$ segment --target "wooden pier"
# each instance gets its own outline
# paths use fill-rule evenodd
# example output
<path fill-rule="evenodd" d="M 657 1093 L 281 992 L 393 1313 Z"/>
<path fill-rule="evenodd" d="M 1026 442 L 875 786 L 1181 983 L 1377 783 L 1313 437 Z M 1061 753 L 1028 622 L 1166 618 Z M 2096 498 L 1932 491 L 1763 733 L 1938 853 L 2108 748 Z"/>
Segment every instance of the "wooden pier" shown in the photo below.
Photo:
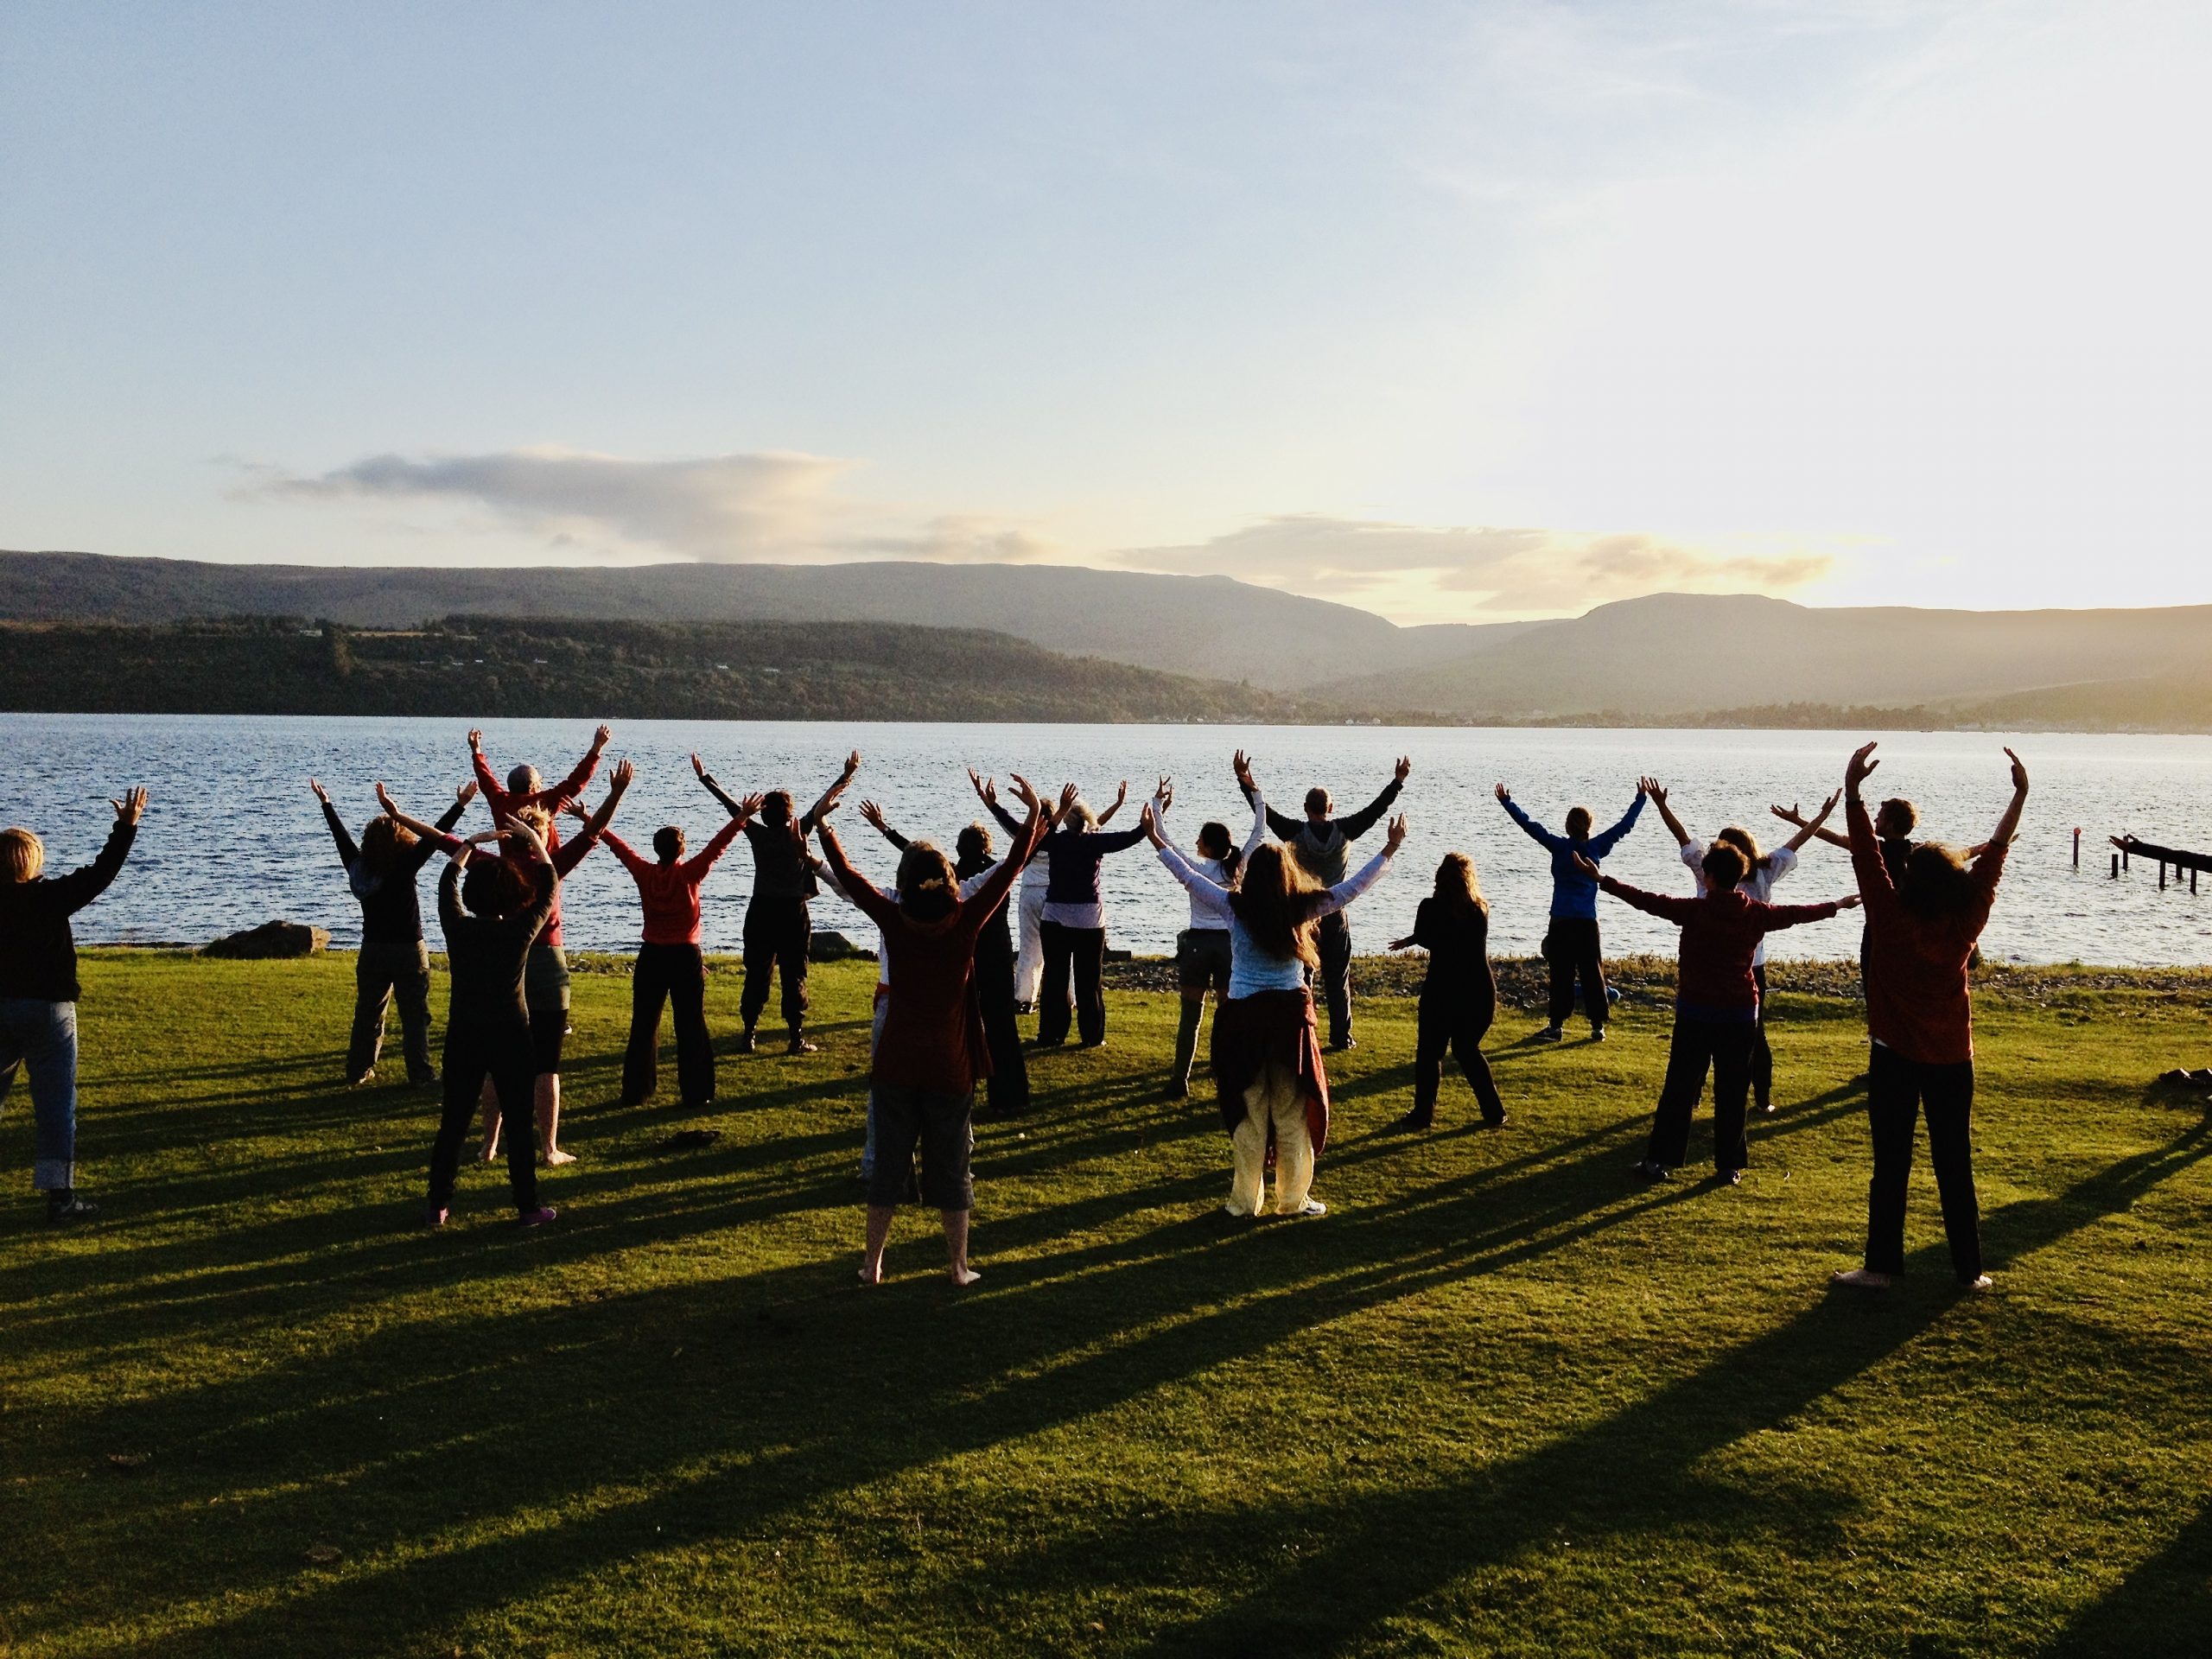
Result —
<path fill-rule="evenodd" d="M 2199 874 L 2212 872 L 2212 855 L 2165 847 L 2130 836 L 2108 837 L 2117 850 L 2113 855 L 2112 875 L 2114 880 L 2129 868 L 2133 858 L 2157 861 L 2161 890 L 2166 888 L 2169 867 L 2172 869 L 2177 885 L 2182 872 L 2188 872 L 2190 892 L 2196 894 Z"/>

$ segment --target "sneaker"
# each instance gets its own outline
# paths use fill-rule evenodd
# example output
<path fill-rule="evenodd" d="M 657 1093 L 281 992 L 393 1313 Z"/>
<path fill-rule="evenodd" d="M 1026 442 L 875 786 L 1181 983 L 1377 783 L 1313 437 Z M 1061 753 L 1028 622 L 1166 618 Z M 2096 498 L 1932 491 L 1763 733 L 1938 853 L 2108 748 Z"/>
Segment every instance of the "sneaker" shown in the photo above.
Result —
<path fill-rule="evenodd" d="M 1309 1198 L 1297 1214 L 1299 1218 L 1312 1218 L 1325 1216 L 1327 1212 L 1327 1206 L 1319 1200 Z"/>
<path fill-rule="evenodd" d="M 1830 1282 L 1832 1287 L 1868 1291 L 1885 1291 L 1891 1287 L 1892 1281 L 1889 1274 L 1872 1271 L 1862 1267 L 1847 1270 L 1839 1270 L 1832 1274 Z"/>
<path fill-rule="evenodd" d="M 1495 1118 L 1488 1118 L 1482 1121 L 1479 1126 L 1482 1129 L 1491 1130 L 1499 1129 L 1506 1127 L 1510 1121 L 1510 1115 L 1502 1113 Z"/>
<path fill-rule="evenodd" d="M 1590 1040 L 1596 1043 L 1602 1043 L 1607 1040 L 1607 1034 L 1606 1028 L 1601 1026 L 1593 1027 L 1592 1031 Z"/>
<path fill-rule="evenodd" d="M 1535 1034 L 1535 1041 L 1555 1043 L 1563 1040 L 1563 1029 L 1557 1026 L 1548 1026 Z"/>
<path fill-rule="evenodd" d="M 1647 1158 L 1640 1160 L 1634 1166 L 1632 1173 L 1647 1181 L 1663 1181 L 1670 1179 L 1670 1173 L 1665 1166 L 1659 1165 Z"/>
<path fill-rule="evenodd" d="M 423 1217 L 423 1225 L 428 1230 L 435 1230 L 443 1227 L 448 1219 L 449 1211 L 447 1206 L 432 1204 L 426 1205 Z"/>
<path fill-rule="evenodd" d="M 734 1045 L 734 1052 L 741 1053 L 751 1053 L 755 1052 L 756 1045 L 753 1033 L 749 1029 L 742 1032 Z"/>
<path fill-rule="evenodd" d="M 1967 1294 L 1986 1294 L 1993 1290 L 1993 1281 L 1989 1274 L 1984 1273 L 1973 1281 L 1961 1282 L 1961 1290 Z"/>
<path fill-rule="evenodd" d="M 552 1223 L 558 1218 L 558 1210 L 550 1205 L 540 1205 L 537 1208 L 521 1212 L 518 1218 L 519 1225 L 525 1228 L 532 1228 Z"/>
<path fill-rule="evenodd" d="M 1727 1171 L 1722 1178 L 1726 1184 L 1732 1186 L 1739 1186 L 1743 1181 L 1745 1172 L 1740 1169 Z"/>
<path fill-rule="evenodd" d="M 49 1224 L 66 1224 L 94 1219 L 99 1212 L 97 1204 L 73 1192 L 67 1197 L 55 1196 L 49 1197 L 47 1211 L 47 1218 Z"/>
<path fill-rule="evenodd" d="M 1329 1052 L 1341 1052 L 1351 1051 L 1357 1046 L 1356 1039 L 1348 1034 L 1339 1039 L 1333 1039 L 1327 1046 Z"/>
<path fill-rule="evenodd" d="M 794 1033 L 790 1039 L 786 1052 L 789 1056 L 798 1056 L 818 1052 L 817 1046 L 804 1039 L 803 1035 Z"/>

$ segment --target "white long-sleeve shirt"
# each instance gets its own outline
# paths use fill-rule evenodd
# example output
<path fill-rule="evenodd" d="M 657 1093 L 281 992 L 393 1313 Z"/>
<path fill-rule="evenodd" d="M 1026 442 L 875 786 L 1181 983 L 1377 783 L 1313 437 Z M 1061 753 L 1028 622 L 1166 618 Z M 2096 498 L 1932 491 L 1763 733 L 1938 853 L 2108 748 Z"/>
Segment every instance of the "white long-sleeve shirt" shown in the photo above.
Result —
<path fill-rule="evenodd" d="M 1230 889 L 1201 873 L 1173 846 L 1158 849 L 1161 861 L 1191 894 L 1194 915 L 1202 905 L 1213 918 L 1210 925 L 1226 928 L 1230 932 L 1232 957 L 1229 998 L 1235 999 L 1268 990 L 1304 990 L 1306 968 L 1295 956 L 1280 956 L 1262 947 L 1243 927 L 1230 904 Z M 1319 893 L 1311 914 L 1317 918 L 1344 909 L 1381 879 L 1392 856 L 1387 846 L 1354 875 Z M 1255 791 L 1255 812 L 1264 824 L 1264 804 Z"/>
<path fill-rule="evenodd" d="M 1190 868 L 1224 890 L 1232 885 L 1232 879 L 1226 871 L 1222 860 L 1181 853 L 1178 851 Z M 1194 891 L 1190 895 L 1190 931 L 1229 931 L 1218 911 L 1204 903 Z M 1242 849 L 1241 857 L 1247 860 L 1267 836 L 1264 802 L 1258 800 L 1256 792 L 1252 830 Z M 1165 835 L 1166 806 L 1156 793 L 1150 804 Z"/>

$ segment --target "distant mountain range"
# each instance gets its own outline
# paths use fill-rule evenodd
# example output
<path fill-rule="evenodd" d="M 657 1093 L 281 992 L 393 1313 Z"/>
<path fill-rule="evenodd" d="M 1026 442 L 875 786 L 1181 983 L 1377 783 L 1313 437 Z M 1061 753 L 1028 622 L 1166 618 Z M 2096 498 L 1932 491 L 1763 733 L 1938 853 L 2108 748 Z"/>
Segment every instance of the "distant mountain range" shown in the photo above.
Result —
<path fill-rule="evenodd" d="M 1029 669 L 1062 688 L 1104 683 L 1064 659 L 1088 658 L 1185 678 L 1183 685 L 1123 683 L 1109 701 L 1151 709 L 1185 697 L 1192 718 L 1405 718 L 1480 723 L 1968 726 L 2212 731 L 2212 607 L 1990 612 L 1881 607 L 1815 608 L 1763 597 L 1660 594 L 1600 606 L 1578 619 L 1534 623 L 1401 627 L 1364 611 L 1236 581 L 1058 567 L 876 563 L 822 566 L 673 564 L 632 568 L 438 569 L 242 565 L 65 553 L 0 553 L 0 621 L 159 624 L 187 618 L 298 617 L 387 630 L 438 618 L 584 619 L 563 638 L 611 622 L 873 624 L 989 631 L 1043 649 Z M 836 626 L 788 635 L 821 663 L 835 658 Z M 891 635 L 861 632 L 849 660 L 861 664 Z M 1011 668 L 999 645 L 977 658 Z"/>

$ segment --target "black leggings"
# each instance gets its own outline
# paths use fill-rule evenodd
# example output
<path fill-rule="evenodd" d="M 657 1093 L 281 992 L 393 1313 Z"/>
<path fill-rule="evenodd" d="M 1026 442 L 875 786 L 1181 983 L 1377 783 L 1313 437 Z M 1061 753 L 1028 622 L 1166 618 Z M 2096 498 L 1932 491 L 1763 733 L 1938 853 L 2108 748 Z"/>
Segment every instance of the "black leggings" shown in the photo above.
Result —
<path fill-rule="evenodd" d="M 1045 971 L 1039 1001 L 1038 1041 L 1041 1046 L 1052 1046 L 1065 1042 L 1069 1028 L 1068 990 L 1071 972 L 1075 995 L 1075 1015 L 1083 1044 L 1093 1046 L 1104 1041 L 1106 1020 L 1101 979 L 1106 934 L 1103 929 L 1074 928 L 1047 919 L 1040 926 Z"/>
<path fill-rule="evenodd" d="M 1549 969 L 1548 1025 L 1560 1028 L 1573 1010 L 1576 980 L 1580 979 L 1586 1011 L 1592 1030 L 1603 1030 L 1608 1017 L 1608 998 L 1602 962 L 1599 923 L 1594 918 L 1552 917 L 1541 949 Z"/>
<path fill-rule="evenodd" d="M 808 1006 L 807 985 L 811 932 L 810 907 L 804 899 L 755 895 L 749 903 L 743 923 L 744 983 L 741 997 L 741 1012 L 747 1031 L 753 1030 L 769 1001 L 771 974 L 781 965 L 781 1010 L 788 1027 L 795 1032 L 803 1027 Z"/>
<path fill-rule="evenodd" d="M 1476 1097 L 1485 1123 L 1501 1123 L 1506 1116 L 1490 1068 L 1479 1045 L 1494 1020 L 1494 1005 L 1485 1001 L 1424 997 L 1418 1011 L 1413 1117 L 1425 1126 L 1432 1122 L 1441 1083 L 1444 1058 L 1447 1050 L 1455 1057 Z"/>
<path fill-rule="evenodd" d="M 1750 1065 L 1752 1097 L 1756 1109 L 1763 1114 L 1772 1110 L 1773 1059 L 1767 1033 L 1768 987 L 1766 965 L 1763 962 L 1754 966 L 1753 974 L 1759 997 L 1758 1019 L 1754 1030 Z"/>
<path fill-rule="evenodd" d="M 995 1116 L 1019 1116 L 1030 1107 L 1030 1090 L 1014 1003 L 1014 957 L 1002 922 L 988 924 L 975 954 L 973 983 L 993 1070 L 987 1084 L 989 1112 Z"/>
<path fill-rule="evenodd" d="M 1685 1158 L 1692 1116 L 1703 1090 L 1709 1065 L 1713 1081 L 1714 1165 L 1723 1176 L 1746 1166 L 1745 1104 L 1749 1087 L 1753 1021 L 1700 1020 L 1678 1014 L 1674 1029 L 1668 1066 L 1647 1153 L 1647 1162 L 1669 1170 L 1681 1165 Z"/>
<path fill-rule="evenodd" d="M 660 1021 L 664 1001 L 671 1010 L 677 1046 L 680 1104 L 686 1109 L 701 1109 L 713 1102 L 716 1090 L 715 1065 L 703 1012 L 705 969 L 699 945 L 641 944 L 633 968 L 632 1021 L 623 1071 L 622 1103 L 632 1106 L 652 1098 L 656 1092 Z"/>
<path fill-rule="evenodd" d="M 462 1143 L 473 1120 L 486 1077 L 493 1081 L 503 1113 L 511 1192 L 518 1211 L 526 1213 L 538 1207 L 536 1183 L 537 1134 L 532 1104 L 536 1073 L 529 1027 L 521 1023 L 478 1027 L 461 1016 L 449 1016 L 443 1058 L 442 1118 L 431 1159 L 429 1198 L 433 1207 L 449 1206 L 454 1192 Z"/>
<path fill-rule="evenodd" d="M 1882 1044 L 1873 1044 L 1869 1064 L 1868 1113 L 1873 1154 L 1866 1267 L 1871 1271 L 1896 1275 L 1904 1272 L 1904 1230 L 1907 1192 L 1918 1114 L 1925 1107 L 1930 1156 L 1955 1272 L 1961 1283 L 1972 1283 L 1982 1272 L 1977 1197 L 1972 1168 L 1970 1128 L 1974 1083 L 1974 1063 L 1936 1064 L 1909 1060 Z"/>

